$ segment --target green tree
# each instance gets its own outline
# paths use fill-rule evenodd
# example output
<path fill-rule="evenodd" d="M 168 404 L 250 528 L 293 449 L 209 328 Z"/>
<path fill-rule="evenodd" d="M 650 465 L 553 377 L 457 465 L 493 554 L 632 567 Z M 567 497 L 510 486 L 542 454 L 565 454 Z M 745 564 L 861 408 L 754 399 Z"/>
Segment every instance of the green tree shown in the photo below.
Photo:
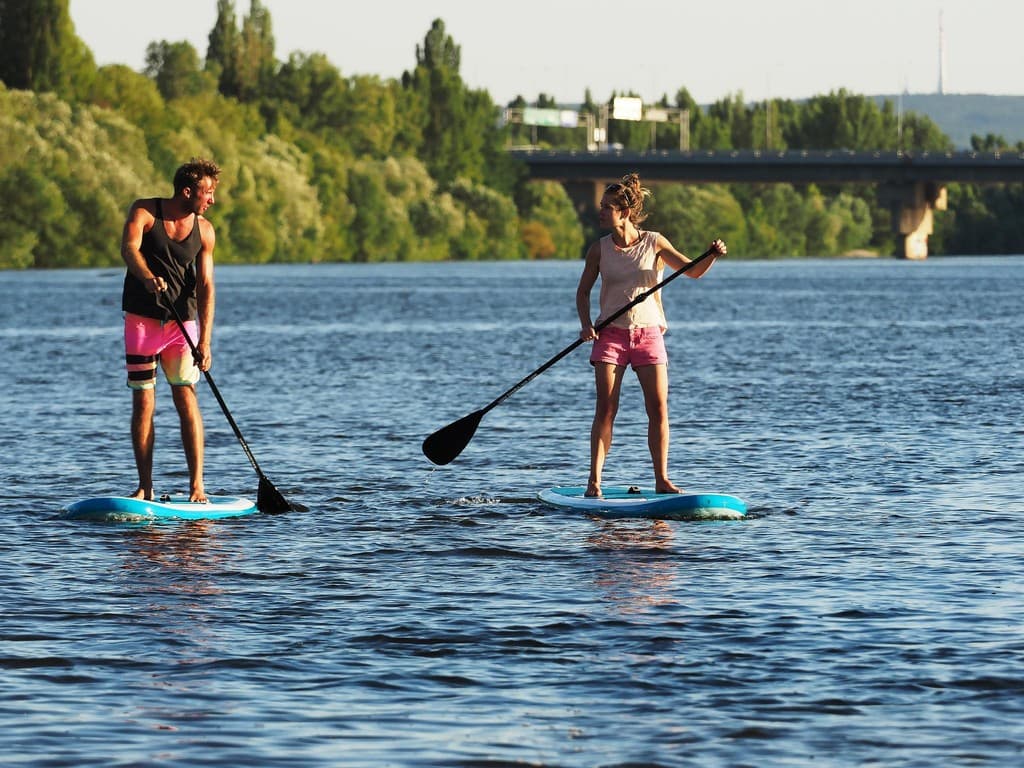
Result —
<path fill-rule="evenodd" d="M 350 78 L 347 83 L 345 120 L 343 124 L 343 133 L 354 154 L 383 158 L 391 155 L 398 133 L 397 105 L 395 91 L 375 76 L 365 75 Z"/>
<path fill-rule="evenodd" d="M 804 222 L 805 236 L 804 251 L 789 255 L 831 256 L 846 253 L 856 248 L 863 248 L 869 243 L 871 232 L 871 222 L 870 211 L 863 200 L 844 193 L 829 201 L 815 185 L 811 185 L 803 191 L 804 203 L 800 215 Z"/>
<path fill-rule="evenodd" d="M 1024 207 L 1024 184 L 999 184 L 980 187 L 976 185 L 951 185 L 949 189 L 950 205 L 954 212 L 954 230 L 944 236 L 951 252 L 971 254 L 984 253 L 997 254 L 1020 253 L 1024 250 L 1024 220 L 1019 213 Z"/>
<path fill-rule="evenodd" d="M 256 175 L 248 164 L 233 167 L 231 186 L 232 205 L 219 212 L 219 217 L 226 225 L 218 230 L 218 258 L 219 262 L 266 263 L 273 260 L 277 244 L 274 219 L 266 214 L 266 200 L 270 196 L 268 190 L 261 189 Z"/>
<path fill-rule="evenodd" d="M 836 218 L 838 225 L 834 249 L 828 253 L 845 254 L 857 249 L 864 249 L 870 244 L 872 235 L 872 220 L 870 208 L 865 200 L 854 195 L 844 192 L 835 197 L 829 204 L 828 209 L 831 216 Z"/>
<path fill-rule="evenodd" d="M 0 0 L 0 79 L 10 88 L 53 92 L 66 99 L 73 99 L 87 90 L 96 70 L 95 63 L 90 51 L 75 33 L 68 8 L 68 0 Z"/>
<path fill-rule="evenodd" d="M 148 139 L 152 136 L 157 140 L 167 126 L 166 104 L 154 81 L 142 74 L 131 69 L 126 65 L 117 64 L 101 67 L 89 90 L 84 96 L 84 101 L 108 109 L 121 112 L 131 123 L 140 127 L 146 134 Z"/>
<path fill-rule="evenodd" d="M 708 109 L 709 117 L 718 121 L 727 127 L 728 133 L 727 147 L 715 147 L 718 148 L 749 148 L 754 146 L 753 131 L 753 116 L 751 110 L 746 107 L 743 101 L 742 93 L 737 93 L 731 96 L 721 99 L 711 105 Z"/>
<path fill-rule="evenodd" d="M 164 101 L 154 81 L 143 74 L 132 69 L 126 65 L 118 64 L 101 67 L 98 71 L 98 76 L 84 95 L 83 101 L 108 109 L 123 112 L 134 124 L 145 123 L 146 114 L 151 111 L 162 113 L 165 107 Z"/>
<path fill-rule="evenodd" d="M 239 63 L 239 98 L 243 101 L 254 101 L 270 91 L 277 64 L 275 57 L 275 46 L 270 13 L 259 0 L 251 0 L 249 13 L 243 19 Z"/>
<path fill-rule="evenodd" d="M 78 256 L 67 249 L 75 233 L 73 225 L 67 232 L 61 226 L 51 227 L 49 223 L 75 224 L 68 219 L 68 207 L 59 187 L 41 168 L 18 165 L 8 168 L 0 174 L 0 203 L 6 213 L 0 220 L 0 268 L 15 268 L 60 266 L 60 255 Z M 47 226 L 39 226 L 42 221 L 47 222 Z"/>
<path fill-rule="evenodd" d="M 749 254 L 748 248 L 744 212 L 727 187 L 720 185 L 703 185 L 697 186 L 671 183 L 657 185 L 650 206 L 651 214 L 644 227 L 664 234 L 676 248 L 693 257 L 703 253 L 712 239 L 719 238 L 725 240 L 732 255 Z"/>
<path fill-rule="evenodd" d="M 873 100 L 863 96 L 851 94 L 844 89 L 826 95 L 813 97 L 806 103 L 799 118 L 787 127 L 785 139 L 790 146 L 798 148 L 859 150 L 857 149 L 895 149 L 898 136 L 898 121 L 889 102 L 885 109 L 880 108 Z"/>
<path fill-rule="evenodd" d="M 971 148 L 977 152 L 1015 152 L 1024 154 L 1024 141 L 1019 141 L 1015 146 L 1010 144 L 1002 135 L 988 133 L 984 137 L 977 135 L 972 135 L 970 141 Z"/>
<path fill-rule="evenodd" d="M 318 139 L 300 139 L 304 150 L 310 159 L 310 182 L 314 185 L 319 203 L 319 214 L 322 219 L 322 232 L 317 254 L 313 261 L 351 261 L 356 247 L 351 229 L 355 214 L 354 207 L 347 195 L 348 175 L 352 162 L 325 142 Z"/>
<path fill-rule="evenodd" d="M 321 53 L 307 54 L 293 53 L 277 72 L 272 87 L 267 95 L 268 99 L 279 104 L 292 122 L 314 132 L 336 133 L 343 140 L 342 130 L 346 124 L 349 100 L 348 85 L 337 68 Z"/>
<path fill-rule="evenodd" d="M 5 195 L 20 194 L 20 198 L 8 197 L 2 201 L 8 222 L 0 248 L 0 253 L 8 246 L 7 237 L 23 262 L 27 248 L 31 248 L 32 267 L 84 266 L 115 263 L 118 258 L 117 241 L 127 204 L 154 179 L 143 134 L 120 114 L 85 104 L 69 105 L 52 94 L 0 89 L 0 177 L 5 178 Z"/>
<path fill-rule="evenodd" d="M 163 98 L 168 100 L 197 94 L 211 87 L 211 78 L 201 70 L 198 54 L 194 47 L 186 41 L 173 43 L 162 41 L 158 43 L 150 43 L 147 48 L 144 73 L 154 81 Z"/>
<path fill-rule="evenodd" d="M 812 247 L 816 252 L 826 233 L 823 223 L 818 220 L 824 209 L 820 194 L 816 189 L 810 188 L 803 193 L 789 184 L 763 184 L 735 188 L 742 204 L 747 224 L 748 254 L 760 257 L 786 257 L 807 255 Z M 818 251 L 813 255 L 823 255 Z"/>
<path fill-rule="evenodd" d="M 411 72 L 403 72 L 402 85 L 417 103 L 417 113 L 422 115 L 421 144 L 416 149 L 434 177 L 444 187 L 461 177 L 480 182 L 485 176 L 485 149 L 488 143 L 498 146 L 503 144 L 496 132 L 495 125 L 497 112 L 488 94 L 483 91 L 472 91 L 466 88 L 459 74 L 460 49 L 446 32 L 443 21 L 436 19 L 425 38 L 423 46 L 416 49 L 417 67 Z"/>
<path fill-rule="evenodd" d="M 233 0 L 217 0 L 217 18 L 215 24 L 208 37 L 208 45 L 205 64 L 205 69 L 217 78 L 219 91 L 226 96 L 238 97 L 241 92 L 240 67 L 241 43 Z"/>
<path fill-rule="evenodd" d="M 692 149 L 713 150 L 732 149 L 731 134 L 731 127 L 725 118 L 721 118 L 711 113 L 698 111 L 695 119 L 691 118 L 691 140 L 690 144 Z"/>
<path fill-rule="evenodd" d="M 412 225 L 406 207 L 389 193 L 383 166 L 379 161 L 360 161 L 350 170 L 347 196 L 355 207 L 355 214 L 351 227 L 355 242 L 354 260 L 364 262 L 407 260 L 415 251 L 415 239 Z"/>
<path fill-rule="evenodd" d="M 350 153 L 382 159 L 392 154 L 402 154 L 395 149 L 402 123 L 399 113 L 399 89 L 375 76 L 357 76 L 347 79 L 321 54 L 308 55 L 295 53 L 284 63 L 276 74 L 271 95 L 263 106 L 264 115 L 268 113 L 267 102 L 298 126 L 317 134 Z"/>
<path fill-rule="evenodd" d="M 931 118 L 913 113 L 909 113 L 903 117 L 900 144 L 900 149 L 915 151 L 930 151 L 943 152 L 952 150 L 954 146 L 952 142 Z"/>
<path fill-rule="evenodd" d="M 526 249 L 519 237 L 519 221 L 514 202 L 511 198 L 481 184 L 475 183 L 467 179 L 460 179 L 451 186 L 452 197 L 466 212 L 466 227 L 452 246 L 453 257 L 471 260 L 497 260 L 523 258 Z"/>
<path fill-rule="evenodd" d="M 516 199 L 520 215 L 522 237 L 528 256 L 532 258 L 578 258 L 583 254 L 584 244 L 583 234 L 572 203 L 562 185 L 555 181 L 521 183 Z"/>

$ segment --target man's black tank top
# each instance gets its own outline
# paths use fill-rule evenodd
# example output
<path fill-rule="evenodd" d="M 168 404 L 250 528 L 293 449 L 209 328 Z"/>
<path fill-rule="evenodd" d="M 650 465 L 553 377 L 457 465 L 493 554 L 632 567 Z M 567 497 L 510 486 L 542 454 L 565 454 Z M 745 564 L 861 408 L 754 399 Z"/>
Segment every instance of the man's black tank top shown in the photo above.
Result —
<path fill-rule="evenodd" d="M 180 241 L 174 241 L 167 235 L 163 220 L 162 200 L 158 198 L 155 202 L 156 215 L 154 223 L 150 230 L 143 235 L 140 250 L 153 274 L 165 279 L 169 289 L 161 296 L 163 301 L 174 298 L 174 305 L 182 319 L 196 319 L 196 280 L 195 261 L 202 249 L 202 244 L 198 216 L 194 214 L 192 230 L 186 238 Z M 143 283 L 128 270 L 125 277 L 122 298 L 122 310 L 131 313 L 168 322 L 174 317 L 167 308 L 156 301 L 156 294 L 147 291 Z"/>

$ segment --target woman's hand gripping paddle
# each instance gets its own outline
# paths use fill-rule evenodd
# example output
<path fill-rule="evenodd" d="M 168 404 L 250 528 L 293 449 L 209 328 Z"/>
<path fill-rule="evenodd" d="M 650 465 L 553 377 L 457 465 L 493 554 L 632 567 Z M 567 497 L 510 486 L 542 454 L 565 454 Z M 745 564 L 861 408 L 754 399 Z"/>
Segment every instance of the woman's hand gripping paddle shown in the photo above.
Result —
<path fill-rule="evenodd" d="M 474 435 L 484 415 L 517 391 L 584 343 L 582 339 L 578 339 L 486 406 L 463 417 L 434 432 L 424 440 L 422 447 L 423 453 L 433 464 L 442 465 L 450 463 L 464 450 Z M 655 293 L 676 278 L 707 258 L 718 253 L 717 249 L 710 248 L 697 258 L 687 264 L 651 288 L 645 291 L 597 325 L 594 330 L 599 331 L 623 314 Z"/>
<path fill-rule="evenodd" d="M 294 510 L 292 506 L 263 473 L 236 423 L 228 409 L 209 371 L 202 371 L 207 382 L 244 451 L 259 478 L 256 505 L 261 512 L 269 514 L 276 514 Z M 166 304 L 170 309 L 178 326 L 189 345 L 194 356 L 199 358 L 199 352 L 194 342 L 188 334 L 180 314 L 172 301 L 168 300 Z"/>

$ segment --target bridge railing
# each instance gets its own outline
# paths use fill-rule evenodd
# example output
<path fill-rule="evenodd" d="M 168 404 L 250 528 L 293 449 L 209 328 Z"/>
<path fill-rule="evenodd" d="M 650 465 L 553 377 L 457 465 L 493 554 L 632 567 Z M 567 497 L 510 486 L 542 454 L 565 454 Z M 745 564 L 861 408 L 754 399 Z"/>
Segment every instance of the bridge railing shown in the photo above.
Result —
<path fill-rule="evenodd" d="M 1005 183 L 1024 182 L 1024 153 L 960 151 L 939 152 L 894 150 L 861 151 L 847 150 L 647 150 L 559 150 L 516 148 L 509 153 L 527 164 L 532 177 L 565 180 L 591 180 L 617 178 L 627 171 L 636 171 L 644 178 L 663 181 L 740 183 L 777 182 L 804 183 L 888 183 L 933 182 Z"/>

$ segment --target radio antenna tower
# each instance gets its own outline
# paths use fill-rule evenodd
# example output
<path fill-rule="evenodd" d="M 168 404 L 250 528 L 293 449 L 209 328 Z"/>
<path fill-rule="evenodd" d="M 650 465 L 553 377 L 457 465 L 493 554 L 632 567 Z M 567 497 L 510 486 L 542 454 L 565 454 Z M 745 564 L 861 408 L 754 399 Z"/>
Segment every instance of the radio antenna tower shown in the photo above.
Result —
<path fill-rule="evenodd" d="M 938 94 L 942 96 L 945 92 L 945 38 L 943 20 L 943 11 L 939 10 L 939 55 L 938 90 Z"/>

